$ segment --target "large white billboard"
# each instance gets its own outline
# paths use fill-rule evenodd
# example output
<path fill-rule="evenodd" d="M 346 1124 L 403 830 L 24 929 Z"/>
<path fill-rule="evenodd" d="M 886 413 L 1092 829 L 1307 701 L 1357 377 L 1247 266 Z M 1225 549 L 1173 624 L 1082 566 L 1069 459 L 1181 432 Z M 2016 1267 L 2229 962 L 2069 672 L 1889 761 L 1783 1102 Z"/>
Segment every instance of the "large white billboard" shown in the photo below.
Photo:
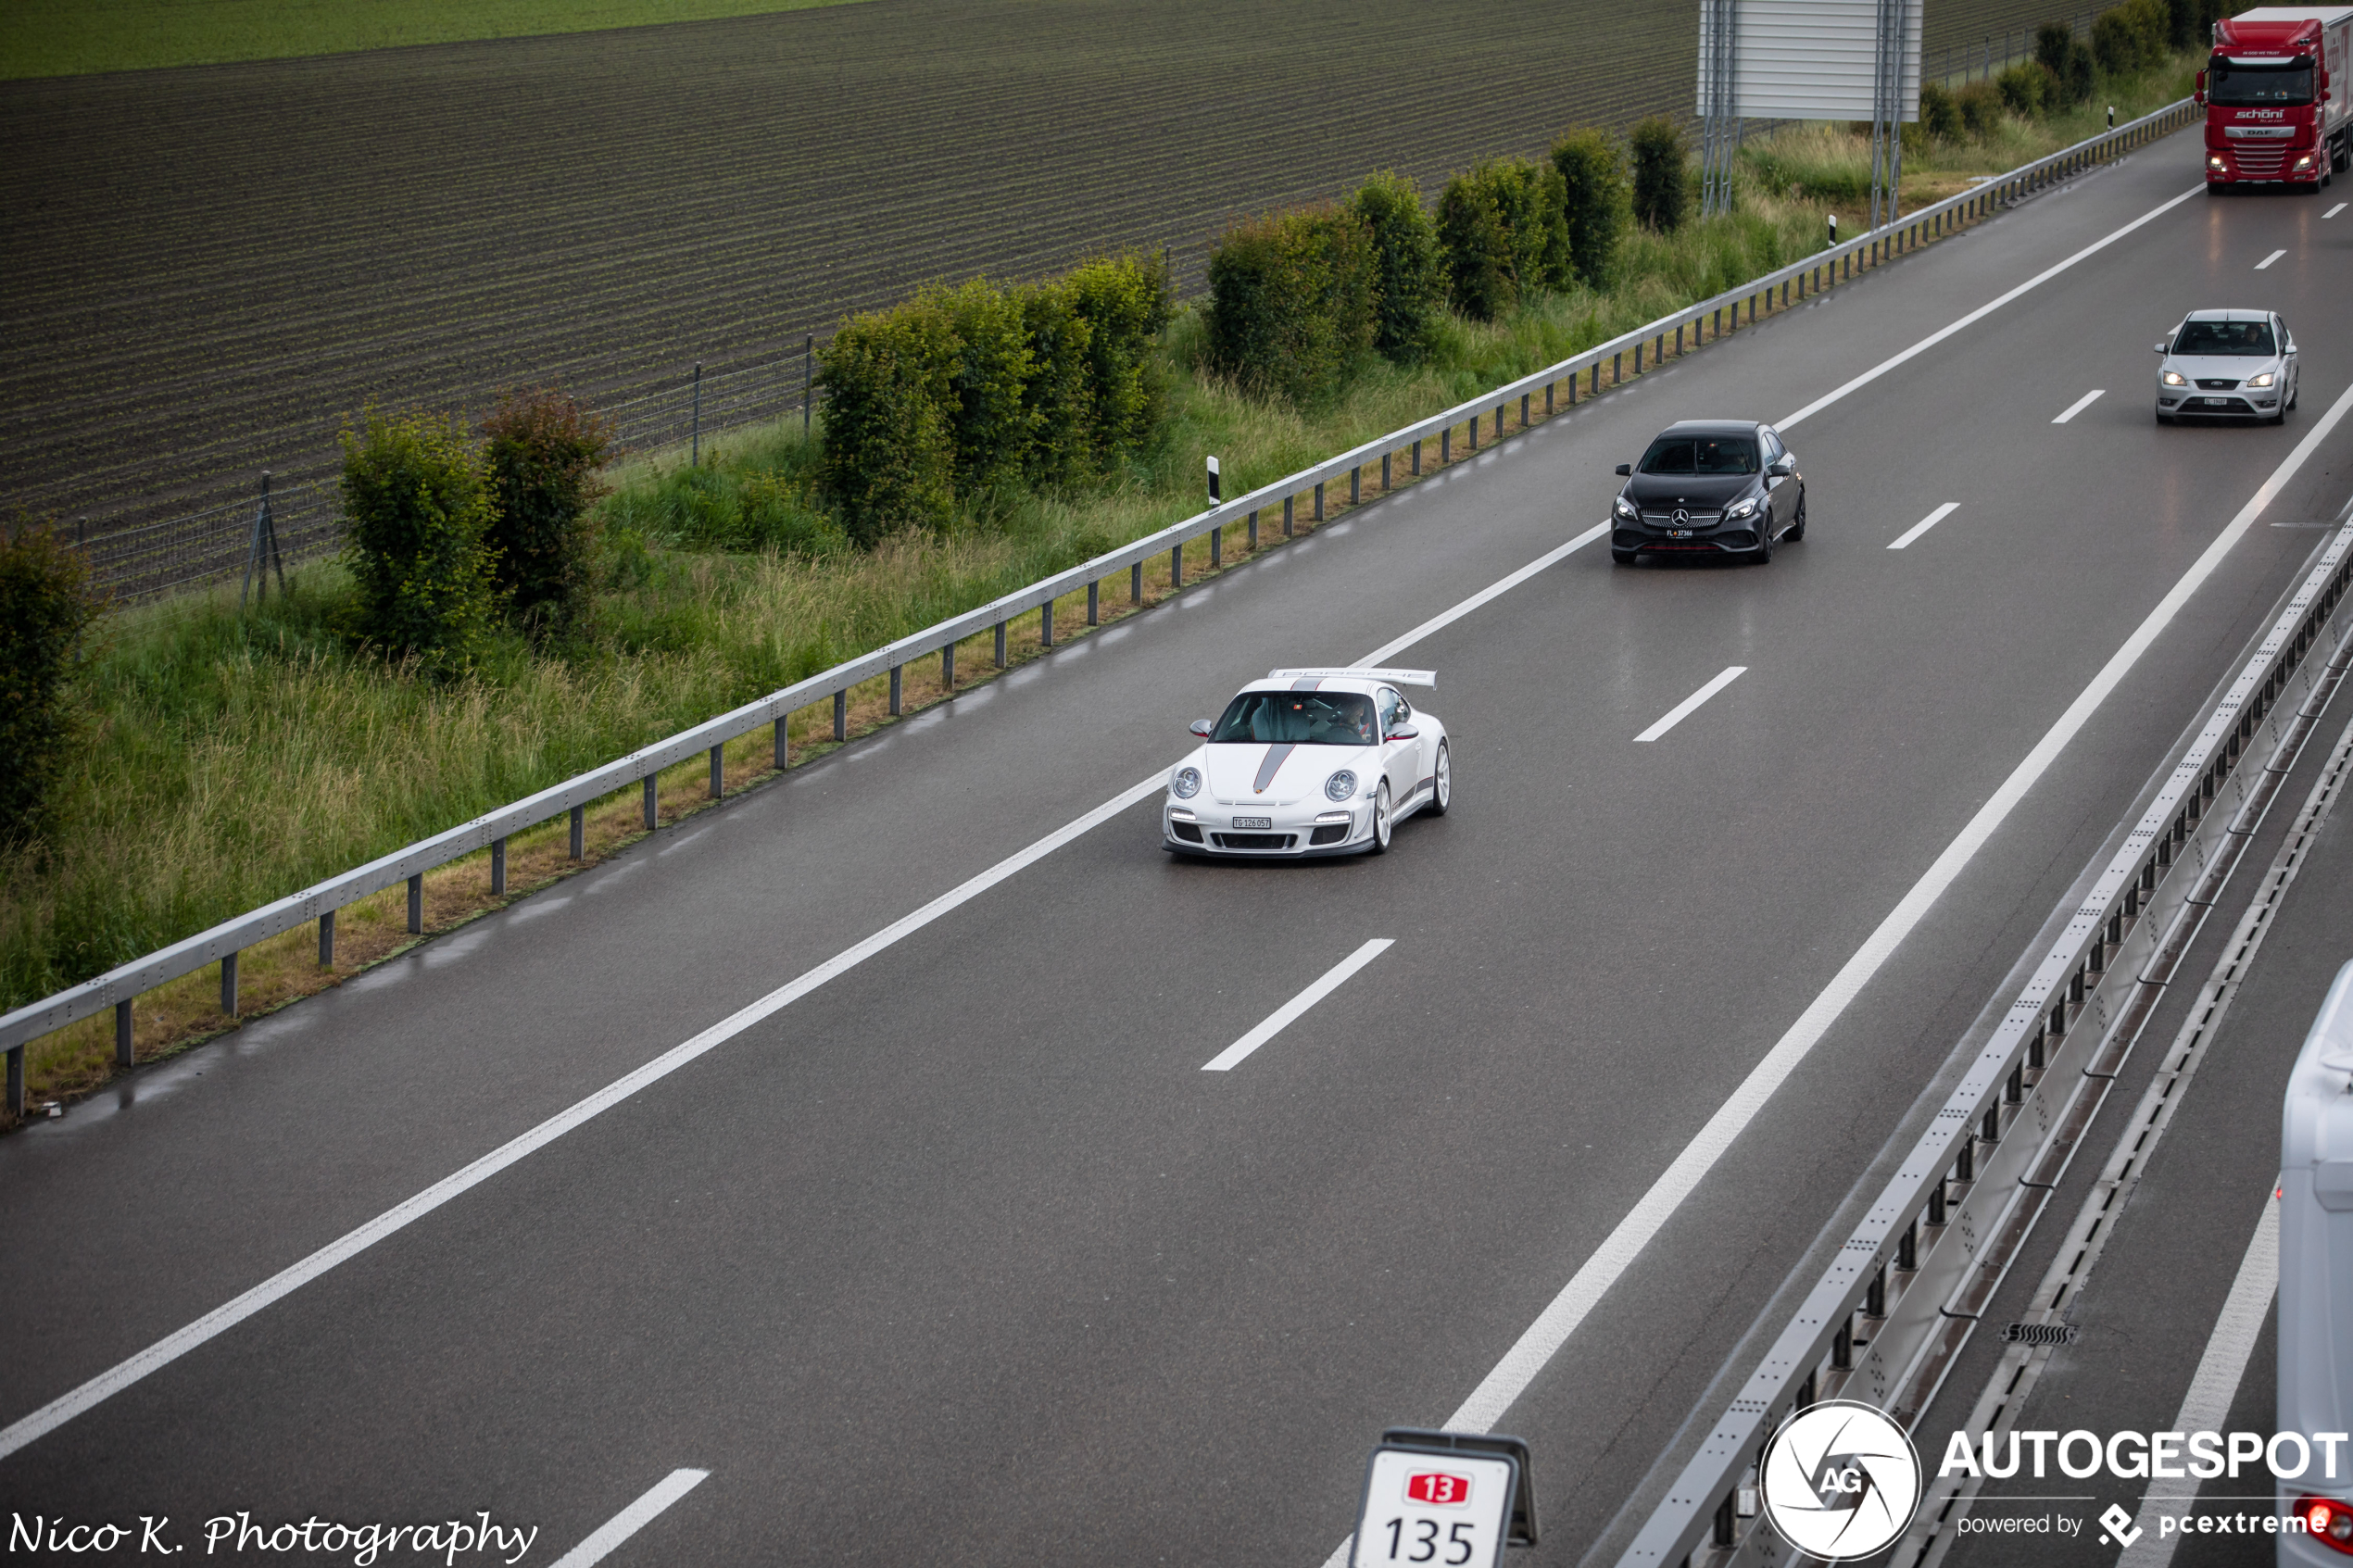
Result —
<path fill-rule="evenodd" d="M 1735 0 L 1732 100 L 1724 112 L 1749 119 L 1873 120 L 1880 0 Z M 1923 0 L 1904 0 L 1901 120 L 1918 119 Z M 1704 119 L 1718 111 L 1710 101 L 1716 19 L 1727 8 L 1703 3 L 1699 113 Z"/>

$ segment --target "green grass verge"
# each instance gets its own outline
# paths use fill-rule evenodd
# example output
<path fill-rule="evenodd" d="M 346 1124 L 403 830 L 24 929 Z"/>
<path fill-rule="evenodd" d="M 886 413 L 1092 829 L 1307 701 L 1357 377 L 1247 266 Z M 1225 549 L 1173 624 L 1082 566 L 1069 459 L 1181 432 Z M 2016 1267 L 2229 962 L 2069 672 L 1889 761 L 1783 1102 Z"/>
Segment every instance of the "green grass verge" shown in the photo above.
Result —
<path fill-rule="evenodd" d="M 392 46 L 551 34 L 772 13 L 855 2 L 852 0 L 12 0 L 0 14 L 0 81 L 349 53 Z"/>
<path fill-rule="evenodd" d="M 848 550 L 794 498 L 813 456 L 795 422 L 722 436 L 699 470 L 665 453 L 635 458 L 614 471 L 594 634 L 546 654 L 501 642 L 472 679 L 436 685 L 349 648 L 329 630 L 348 583 L 332 562 L 297 571 L 292 594 L 241 615 L 230 586 L 112 616 L 91 678 L 92 730 L 63 794 L 56 832 L 40 847 L 0 857 L 0 1008 L 15 1007 L 1180 520 L 1198 508 L 1202 454 L 1219 454 L 1232 492 L 1265 483 L 1814 251 L 1824 226 L 1821 204 L 1754 188 L 1739 215 L 1628 241 L 1617 288 L 1542 297 L 1493 325 L 1447 320 L 1424 363 L 1407 370 L 1373 361 L 1331 406 L 1305 412 L 1253 403 L 1196 372 L 1200 320 L 1181 315 L 1161 345 L 1171 415 L 1155 453 L 1084 496 L 1012 495 L 940 536 L 902 537 L 870 554 Z M 1996 144 L 1944 149 L 1920 180 L 1966 180 L 1972 159 L 1992 173 L 2078 138 L 2074 125 L 2008 128 Z M 1828 165 L 1853 157 L 1843 130 L 1790 132 L 1789 146 Z M 2142 96 L 2118 95 L 2120 120 L 2167 100 L 2171 84 L 2153 77 Z"/>

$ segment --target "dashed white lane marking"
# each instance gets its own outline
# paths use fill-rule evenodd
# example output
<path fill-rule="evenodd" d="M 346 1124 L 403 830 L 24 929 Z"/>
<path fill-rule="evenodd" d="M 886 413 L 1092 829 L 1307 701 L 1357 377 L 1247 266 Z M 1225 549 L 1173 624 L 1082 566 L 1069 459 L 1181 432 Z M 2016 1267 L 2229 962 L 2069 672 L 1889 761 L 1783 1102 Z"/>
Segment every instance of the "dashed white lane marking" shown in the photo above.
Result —
<path fill-rule="evenodd" d="M 2266 270 L 2286 254 L 2284 248 L 2274 251 L 2256 265 L 2255 270 Z"/>
<path fill-rule="evenodd" d="M 1748 667 L 1729 667 L 1634 738 L 1637 743 L 1650 743 L 1658 739 L 1743 673 Z"/>
<path fill-rule="evenodd" d="M 2278 1280 L 2279 1215 L 2277 1200 L 2267 1191 L 2259 1219 L 2178 1414 L 2168 1431 L 2180 1432 L 2221 1431 L 2253 1349 L 2262 1329 Z M 2161 1497 L 2153 1486 L 2144 1498 L 2133 1523 L 2143 1531 L 2120 1555 L 2118 1568 L 2167 1568 L 2179 1542 L 2179 1533 L 2161 1533 L 2157 1523 L 2161 1513 L 2185 1512 L 2195 1496 L 2194 1487 L 2186 1497 L 2179 1489 Z"/>
<path fill-rule="evenodd" d="M 2323 220 L 2332 219 L 2345 210 L 2347 204 L 2340 201 L 2322 215 Z"/>
<path fill-rule="evenodd" d="M 1229 1072 L 1393 944 L 1392 938 L 1370 939 L 1282 1007 L 1202 1067 L 1203 1072 Z"/>
<path fill-rule="evenodd" d="M 552 1568 L 591 1568 L 708 1477 L 710 1472 L 682 1467 L 670 1474 L 593 1533 L 554 1564 Z"/>
<path fill-rule="evenodd" d="M 2104 389 L 2095 389 L 2085 395 L 2051 420 L 2052 424 L 2065 424 L 2104 395 Z"/>
<path fill-rule="evenodd" d="M 1903 550 L 1958 508 L 1958 504 L 1947 502 L 1939 506 L 1924 519 L 1886 546 L 1889 550 Z"/>

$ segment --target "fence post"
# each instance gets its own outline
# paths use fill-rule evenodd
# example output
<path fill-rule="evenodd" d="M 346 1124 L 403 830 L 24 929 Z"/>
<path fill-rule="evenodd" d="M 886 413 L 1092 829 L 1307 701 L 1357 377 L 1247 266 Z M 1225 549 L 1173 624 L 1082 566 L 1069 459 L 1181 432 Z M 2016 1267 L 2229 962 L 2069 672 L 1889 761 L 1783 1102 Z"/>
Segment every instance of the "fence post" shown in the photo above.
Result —
<path fill-rule="evenodd" d="M 699 395 L 702 368 L 701 362 L 697 361 L 693 370 L 690 459 L 690 467 L 698 467 L 699 432 Z"/>
<path fill-rule="evenodd" d="M 803 403 L 804 423 L 804 440 L 810 436 L 812 429 L 812 420 L 813 383 L 813 333 L 806 335 L 804 348 L 804 387 Z"/>
<path fill-rule="evenodd" d="M 134 1064 L 134 1040 L 132 999 L 126 998 L 115 1004 L 116 1038 L 116 1065 L 127 1069 Z"/>

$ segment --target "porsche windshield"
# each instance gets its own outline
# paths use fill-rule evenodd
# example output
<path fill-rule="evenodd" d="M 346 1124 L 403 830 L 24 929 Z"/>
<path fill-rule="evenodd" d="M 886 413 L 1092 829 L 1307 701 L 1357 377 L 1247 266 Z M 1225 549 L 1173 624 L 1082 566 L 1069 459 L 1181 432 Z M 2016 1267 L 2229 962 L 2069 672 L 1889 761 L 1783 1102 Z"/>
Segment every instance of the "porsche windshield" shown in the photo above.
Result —
<path fill-rule="evenodd" d="M 2233 321 L 2194 320 L 2185 322 L 2171 349 L 2175 356 L 2271 358 L 2276 351 L 2271 326 L 2265 321 Z"/>
<path fill-rule="evenodd" d="M 1658 475 L 1730 475 L 1755 474 L 1758 470 L 1758 447 L 1753 436 L 1668 436 L 1656 438 L 1638 466 L 1641 473 Z"/>
<path fill-rule="evenodd" d="M 1213 733 L 1212 743 L 1282 743 L 1365 746 L 1377 744 L 1378 732 L 1372 697 L 1357 693 L 1286 690 L 1244 692 L 1233 699 Z"/>
<path fill-rule="evenodd" d="M 2313 103 L 2313 69 L 2309 60 L 2283 61 L 2277 64 L 2240 63 L 2219 57 L 2212 62 L 2209 73 L 2208 100 L 2221 107 L 2302 106 Z"/>

